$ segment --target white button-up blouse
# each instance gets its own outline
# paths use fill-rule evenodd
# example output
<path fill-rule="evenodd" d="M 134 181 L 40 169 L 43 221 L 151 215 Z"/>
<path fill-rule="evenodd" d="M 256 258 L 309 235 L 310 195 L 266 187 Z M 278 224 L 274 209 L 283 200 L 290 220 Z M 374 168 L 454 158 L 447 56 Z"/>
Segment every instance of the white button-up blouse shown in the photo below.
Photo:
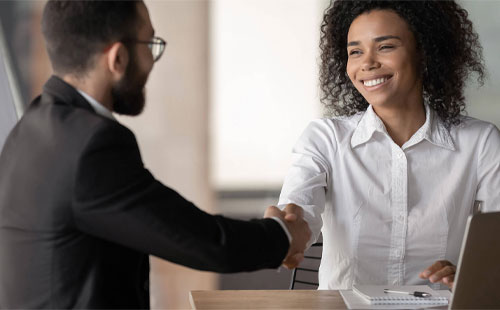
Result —
<path fill-rule="evenodd" d="M 300 138 L 293 150 L 294 162 L 284 182 L 279 202 L 281 207 L 288 203 L 294 203 L 304 208 L 305 216 L 313 233 L 310 244 L 323 232 L 323 256 L 319 271 L 319 289 L 349 289 L 354 284 L 389 284 L 396 285 L 429 283 L 417 277 L 419 273 L 437 260 L 445 259 L 457 264 L 467 217 L 472 213 L 475 200 L 482 201 L 482 211 L 500 211 L 500 132 L 493 124 L 465 116 L 461 124 L 448 129 L 433 110 L 426 106 L 426 122 L 401 148 L 388 135 L 383 123 L 370 106 L 367 111 L 350 117 L 318 120 L 311 122 Z"/>

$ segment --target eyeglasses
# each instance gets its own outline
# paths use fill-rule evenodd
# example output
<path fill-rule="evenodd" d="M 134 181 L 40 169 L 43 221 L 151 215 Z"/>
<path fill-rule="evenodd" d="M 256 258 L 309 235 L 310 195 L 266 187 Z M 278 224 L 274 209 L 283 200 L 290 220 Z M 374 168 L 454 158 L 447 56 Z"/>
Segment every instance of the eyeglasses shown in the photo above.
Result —
<path fill-rule="evenodd" d="M 166 47 L 167 43 L 166 41 L 159 37 L 153 37 L 150 41 L 146 41 L 134 40 L 135 44 L 136 43 L 148 44 L 148 48 L 150 49 L 153 56 L 153 58 L 155 62 L 160 59 Z"/>

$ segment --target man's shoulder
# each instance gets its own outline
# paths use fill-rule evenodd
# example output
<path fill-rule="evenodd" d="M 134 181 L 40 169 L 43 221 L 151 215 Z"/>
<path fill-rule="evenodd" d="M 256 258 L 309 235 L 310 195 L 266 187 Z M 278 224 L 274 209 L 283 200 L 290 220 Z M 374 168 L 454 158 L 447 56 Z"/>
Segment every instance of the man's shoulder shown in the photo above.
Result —
<path fill-rule="evenodd" d="M 103 140 L 112 141 L 121 141 L 122 138 L 131 139 L 135 139 L 133 133 L 127 128 L 116 121 L 107 118 L 98 114 L 91 110 L 66 104 L 64 102 L 56 100 L 35 100 L 29 107 L 14 129 L 13 139 L 25 141 L 21 143 L 41 143 L 40 150 L 45 150 L 44 144 L 56 144 L 59 150 L 66 150 L 73 154 L 81 152 L 90 143 L 95 143 Z"/>

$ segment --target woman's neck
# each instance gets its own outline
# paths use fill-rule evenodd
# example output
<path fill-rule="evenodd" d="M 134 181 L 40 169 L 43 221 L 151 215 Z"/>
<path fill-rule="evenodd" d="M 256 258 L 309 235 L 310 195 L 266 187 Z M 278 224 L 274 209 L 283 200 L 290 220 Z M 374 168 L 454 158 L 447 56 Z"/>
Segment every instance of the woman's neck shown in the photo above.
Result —
<path fill-rule="evenodd" d="M 375 112 L 383 122 L 388 133 L 395 143 L 400 147 L 411 138 L 420 127 L 422 127 L 426 120 L 426 111 L 422 100 L 411 103 L 388 106 L 372 106 Z"/>

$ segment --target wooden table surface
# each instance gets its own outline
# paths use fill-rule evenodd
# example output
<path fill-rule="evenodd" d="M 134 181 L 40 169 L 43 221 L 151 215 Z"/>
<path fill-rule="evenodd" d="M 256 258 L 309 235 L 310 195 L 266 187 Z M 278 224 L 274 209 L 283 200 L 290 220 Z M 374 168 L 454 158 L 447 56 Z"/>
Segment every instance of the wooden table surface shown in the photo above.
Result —
<path fill-rule="evenodd" d="M 347 309 L 347 308 L 339 292 L 330 290 L 215 290 L 211 291 L 190 291 L 190 302 L 193 309 Z"/>

